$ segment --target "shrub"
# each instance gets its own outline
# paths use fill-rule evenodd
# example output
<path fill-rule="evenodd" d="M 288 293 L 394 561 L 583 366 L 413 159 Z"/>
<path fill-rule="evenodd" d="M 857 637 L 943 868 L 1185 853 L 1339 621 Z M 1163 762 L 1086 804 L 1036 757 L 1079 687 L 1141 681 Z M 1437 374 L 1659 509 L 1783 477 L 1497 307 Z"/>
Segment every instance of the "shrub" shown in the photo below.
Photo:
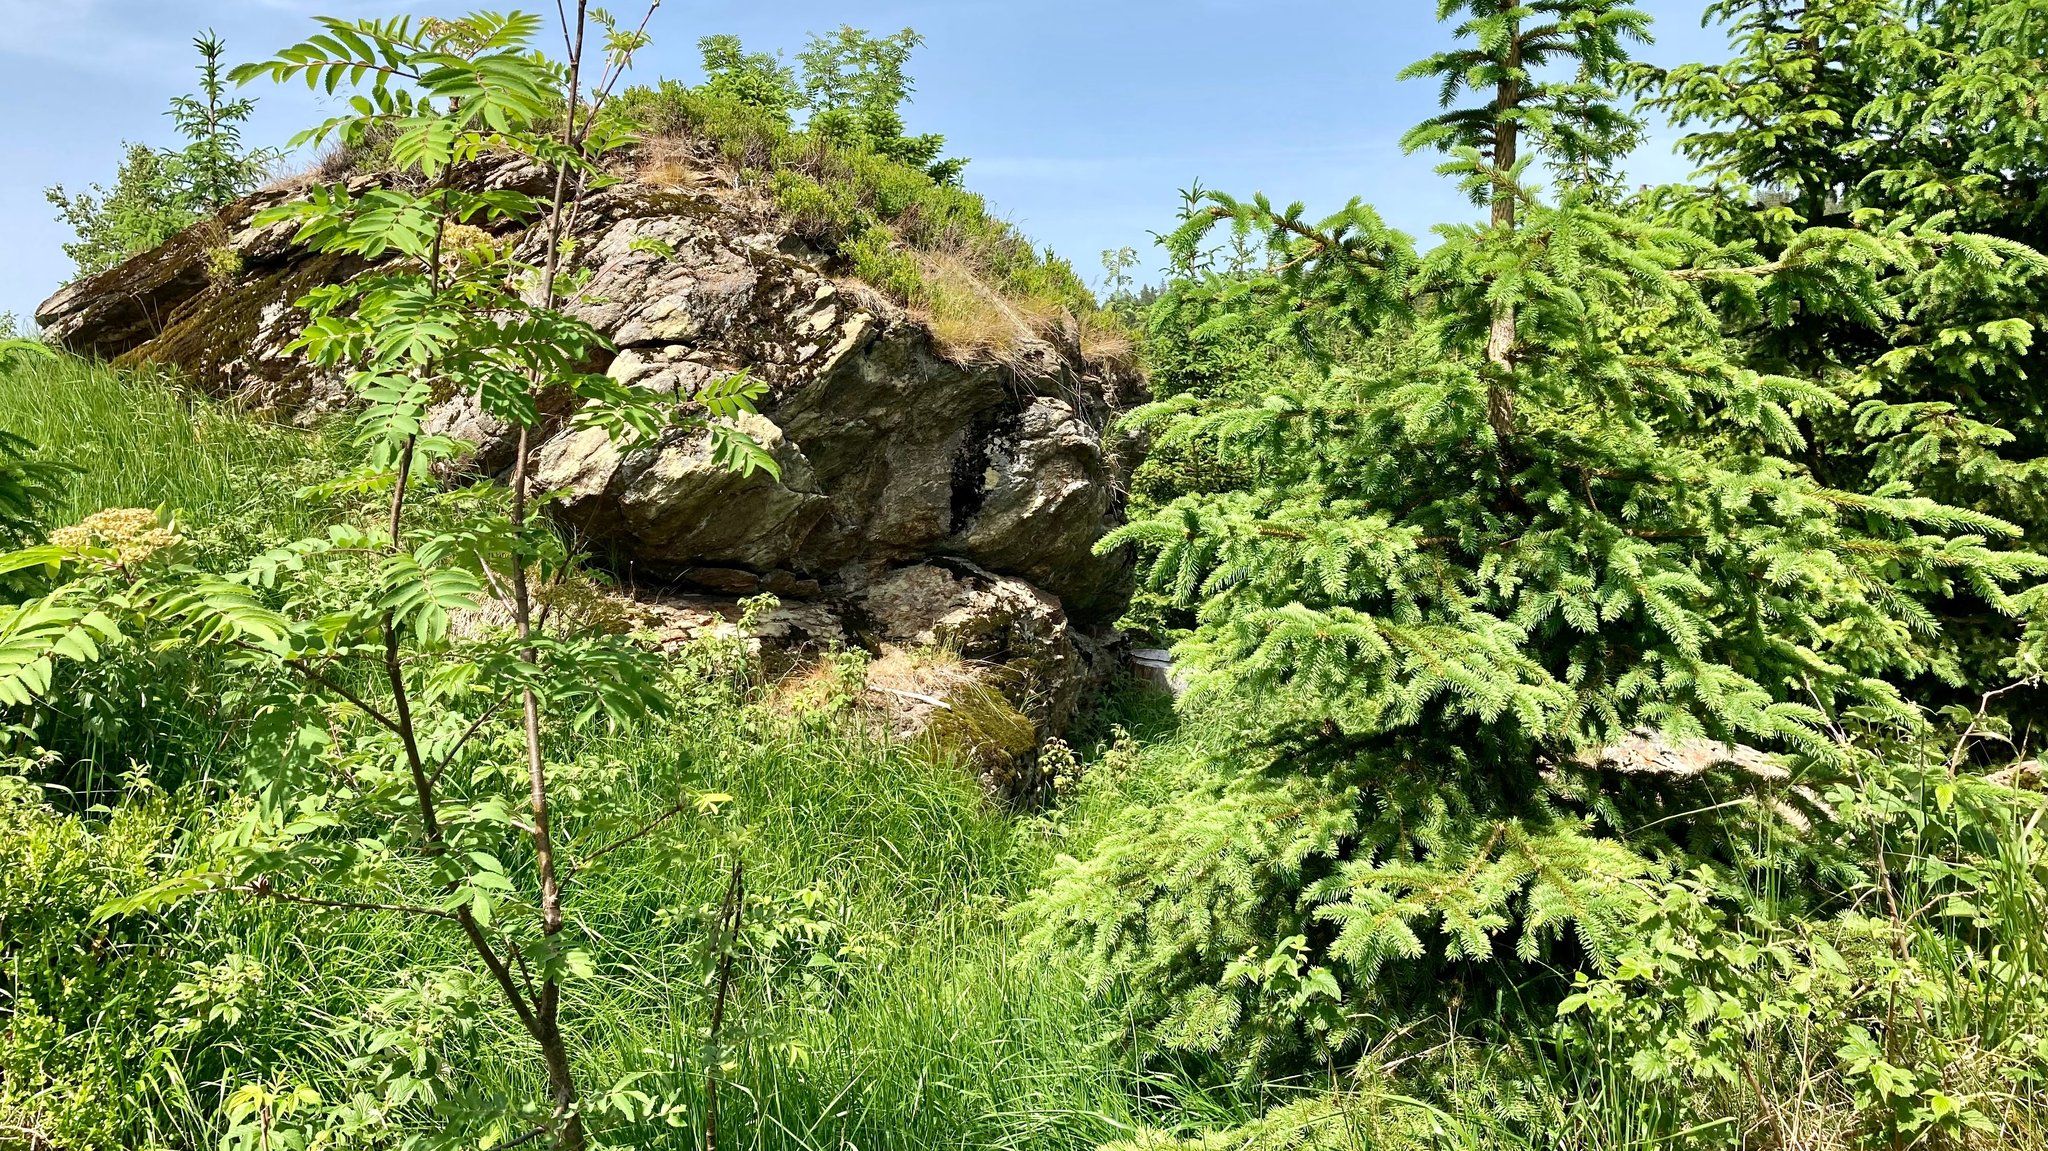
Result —
<path fill-rule="evenodd" d="M 207 248 L 202 257 L 203 268 L 209 287 L 215 291 L 223 291 L 234 284 L 243 272 L 243 261 L 239 251 L 226 243 Z"/>
<path fill-rule="evenodd" d="M 1580 975 L 1575 991 L 1561 1002 L 1556 1030 L 1559 1058 L 1572 1066 L 1581 1097 L 1622 1096 L 1638 1100 L 1638 1121 L 1654 1124 L 1662 1146 L 1792 1145 L 1875 1146 L 2039 1146 L 2048 1136 L 2035 1102 L 2048 1090 L 2048 953 L 2041 944 L 2048 915 L 2048 841 L 2041 836 L 2042 801 L 1967 777 L 1888 772 L 1829 797 L 1844 822 L 1882 863 L 1853 891 L 1853 910 L 1835 919 L 1789 915 L 1769 901 L 1733 910 L 1714 885 L 1695 875 L 1666 886 L 1632 946 L 1607 975 Z"/>
<path fill-rule="evenodd" d="M 109 899 L 159 880 L 181 832 L 180 809 L 147 783 L 100 824 L 59 815 L 25 780 L 19 760 L 0 769 L 0 938 L 0 1119 L 8 1133 L 0 1143 L 27 1133 L 28 1145 L 111 1151 L 163 1139 L 162 1106 L 182 1076 L 203 1080 L 208 1068 L 201 1062 L 170 1063 L 160 1050 L 164 1010 L 182 971 L 163 921 L 142 915 L 100 922 L 93 912 Z"/>

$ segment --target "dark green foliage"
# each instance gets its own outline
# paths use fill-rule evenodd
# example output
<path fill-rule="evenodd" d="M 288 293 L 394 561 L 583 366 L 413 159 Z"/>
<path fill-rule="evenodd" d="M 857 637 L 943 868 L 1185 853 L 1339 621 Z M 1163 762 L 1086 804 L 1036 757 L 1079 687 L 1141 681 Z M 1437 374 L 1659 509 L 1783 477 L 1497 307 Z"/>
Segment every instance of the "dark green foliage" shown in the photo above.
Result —
<path fill-rule="evenodd" d="M 61 499 L 64 484 L 71 471 L 66 465 L 51 459 L 34 442 L 0 430 L 0 547 L 19 548 L 38 541 L 49 525 L 51 508 Z"/>
<path fill-rule="evenodd" d="M 926 172 L 939 184 L 956 184 L 967 162 L 964 158 L 939 159 L 945 138 L 934 134 L 906 136 L 902 109 L 914 89 L 906 68 L 912 52 L 925 42 L 914 30 L 908 29 L 880 38 L 845 25 L 831 35 L 816 35 L 799 57 L 803 70 L 803 89 L 811 114 L 810 129 L 827 140 L 869 148 L 891 159 Z"/>
<path fill-rule="evenodd" d="M 1997 242 L 1914 232 L 1811 231 L 1766 268 L 1744 247 L 1621 213 L 1569 172 L 1554 199 L 1523 183 L 1515 142 L 1526 127 L 1547 155 L 1587 156 L 1604 122 L 1556 115 L 1551 87 L 1522 85 L 1526 62 L 1554 49 L 1580 67 L 1579 84 L 1611 83 L 1621 63 L 1614 37 L 1641 28 L 1641 15 L 1605 1 L 1511 8 L 1479 2 L 1460 32 L 1475 45 L 1418 67 L 1493 97 L 1410 138 L 1454 153 L 1448 168 L 1494 206 L 1489 226 L 1446 225 L 1426 257 L 1357 202 L 1329 219 L 1213 194 L 1170 241 L 1176 267 L 1189 270 L 1223 224 L 1260 242 L 1261 270 L 1183 274 L 1154 315 L 1238 377 L 1191 381 L 1131 418 L 1168 451 L 1238 460 L 1239 472 L 1152 509 L 1103 543 L 1137 549 L 1143 585 L 1195 616 L 1180 656 L 1197 671 L 1196 708 L 1232 715 L 1235 772 L 1162 808 L 1132 813 L 1086 862 L 1068 862 L 1041 903 L 1043 945 L 1070 948 L 1099 989 L 1123 989 L 1157 1043 L 1254 1075 L 1353 1058 L 1393 1026 L 1385 1020 L 1516 983 L 1538 1017 L 1560 992 L 1543 971 L 1612 971 L 1661 882 L 1706 865 L 1731 900 L 1760 865 L 1737 846 L 1827 817 L 1792 813 L 1782 773 L 1692 777 L 1585 771 L 1605 748 L 1647 731 L 1668 745 L 1731 740 L 1774 751 L 1809 788 L 1863 762 L 1847 731 L 1917 731 L 1923 719 L 1897 685 L 1918 674 L 1950 673 L 1934 610 L 1961 591 L 2019 624 L 2044 566 L 2006 521 L 1892 487 L 1866 492 L 1832 486 L 1805 465 L 1807 418 L 1845 406 L 1828 388 L 1751 355 L 1731 317 L 1773 315 L 1801 292 L 1871 318 L 1890 314 L 1871 265 L 1922 250 L 1962 259 Z M 1803 906 L 1821 906 L 1858 872 L 1830 856 L 1825 834 L 1768 870 Z M 1249 351 L 1263 346 L 1317 370 L 1261 369 Z"/>
<path fill-rule="evenodd" d="M 780 117 L 786 125 L 790 116 L 804 105 L 805 97 L 792 72 L 778 57 L 762 53 L 747 53 L 736 35 L 724 34 L 705 37 L 699 44 L 707 80 L 702 90 L 709 96 Z"/>
<path fill-rule="evenodd" d="M 73 470 L 32 440 L 0 427 L 0 547 L 15 549 L 39 542 L 49 526 Z M 40 342 L 16 336 L 11 316 L 3 316 L 4 327 L 0 327 L 0 376 L 12 375 L 17 364 L 28 362 L 46 363 L 56 358 L 53 352 Z M 20 577 L 0 581 L 0 587 L 12 591 L 21 585 Z"/>
<path fill-rule="evenodd" d="M 1700 187 L 1659 189 L 1645 199 L 1652 213 L 1749 250 L 1748 260 L 1788 265 L 1777 279 L 1791 289 L 1759 311 L 1743 300 L 1716 300 L 1755 363 L 1815 379 L 1841 402 L 1803 415 L 1812 443 L 1801 460 L 1825 483 L 1869 493 L 1902 483 L 1941 501 L 1998 516 L 2021 527 L 2028 548 L 2048 538 L 2048 412 L 2039 383 L 2048 367 L 2037 333 L 2048 319 L 2048 261 L 2038 253 L 2048 240 L 2048 147 L 2033 109 L 2044 83 L 2040 63 L 2048 38 L 2034 6 L 2022 3 L 1925 4 L 1902 0 L 1809 4 L 1733 0 L 1708 10 L 1729 25 L 1737 56 L 1724 63 L 1641 73 L 1651 104 L 1692 129 L 1679 146 L 1701 165 Z M 1954 699 L 2041 671 L 2014 645 L 2014 632 L 1983 597 L 1969 593 L 1933 608 L 1945 624 L 1943 681 Z M 1829 268 L 1802 268 L 1801 249 L 1842 229 L 1897 241 L 1852 272 L 1867 285 L 1847 307 Z M 2039 720 L 2039 697 L 2016 694 L 2000 707 L 2018 722 Z"/>

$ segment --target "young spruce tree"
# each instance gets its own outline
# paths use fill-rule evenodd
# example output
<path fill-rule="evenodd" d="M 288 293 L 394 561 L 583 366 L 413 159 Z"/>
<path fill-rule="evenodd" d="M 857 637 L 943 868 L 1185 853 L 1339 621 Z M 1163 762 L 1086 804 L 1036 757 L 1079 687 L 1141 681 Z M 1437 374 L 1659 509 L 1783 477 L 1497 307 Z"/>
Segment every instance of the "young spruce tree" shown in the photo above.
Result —
<path fill-rule="evenodd" d="M 1840 405 L 1828 388 L 1748 363 L 1711 298 L 1768 307 L 1787 262 L 1829 269 L 1838 308 L 1881 308 L 1865 237 L 1830 232 L 1771 261 L 1620 212 L 1600 178 L 1636 130 L 1610 93 L 1647 18 L 1619 0 L 1443 0 L 1462 45 L 1408 70 L 1440 81 L 1447 111 L 1408 136 L 1489 209 L 1485 224 L 1444 226 L 1427 256 L 1358 202 L 1320 223 L 1291 208 L 1211 194 L 1169 241 L 1182 268 L 1219 227 L 1259 236 L 1270 258 L 1262 274 L 1182 278 L 1158 314 L 1203 316 L 1201 335 L 1253 337 L 1322 359 L 1328 370 L 1275 380 L 1263 398 L 1191 389 L 1132 416 L 1164 448 L 1198 440 L 1237 460 L 1241 482 L 1185 495 L 1112 535 L 1103 546 L 1136 548 L 1143 582 L 1197 614 L 1180 657 L 1198 673 L 1193 708 L 1226 725 L 1219 783 L 1137 811 L 1085 861 L 1064 860 L 1033 908 L 1037 942 L 1076 954 L 1095 987 L 1129 995 L 1134 1016 L 1167 1051 L 1214 1059 L 1247 1076 L 1325 1066 L 1379 1037 L 1370 1020 L 1392 1005 L 1411 1021 L 1497 991 L 1473 1017 L 1541 1011 L 1547 972 L 1605 968 L 1627 944 L 1664 878 L 1705 865 L 1739 898 L 1727 827 L 1775 823 L 1807 793 L 1781 785 L 1782 767 L 1809 785 L 1855 755 L 1844 733 L 1920 722 L 1893 682 L 1924 667 L 1939 629 L 1930 606 L 1963 587 L 2008 614 L 2039 560 L 2003 550 L 2011 525 L 1893 488 L 1870 494 L 1827 487 L 1802 464 L 1801 416 Z M 1815 835 L 1804 865 L 1847 866 Z M 1648 758 L 1686 767 L 1669 773 L 1620 770 L 1617 763 Z M 1553 197 L 1530 182 L 1539 161 L 1562 177 Z"/>
<path fill-rule="evenodd" d="M 60 184 L 46 189 L 45 196 L 78 238 L 63 246 L 83 277 L 102 272 L 141 252 L 155 248 L 189 226 L 210 217 L 262 183 L 284 154 L 274 149 L 246 147 L 241 129 L 255 111 L 253 98 L 227 99 L 226 43 L 210 31 L 192 41 L 199 55 L 200 92 L 173 98 L 167 113 L 186 143 L 181 149 L 160 149 L 137 143 L 129 144 L 112 191 L 95 184 L 89 193 L 68 194 Z"/>
<path fill-rule="evenodd" d="M 1960 3 L 1878 0 L 1820 3 L 1725 0 L 1707 13 L 1727 24 L 1736 54 L 1727 62 L 1638 71 L 1651 106 L 1691 129 L 1678 146 L 1701 166 L 1692 186 L 1656 189 L 1644 197 L 1646 209 L 1731 245 L 1748 242 L 1756 260 L 1785 263 L 1784 293 L 1762 314 L 1746 312 L 1746 298 L 1716 299 L 1751 362 L 1815 379 L 1841 398 L 1842 405 L 1806 414 L 1809 444 L 1801 459 L 1825 483 L 1864 492 L 1902 483 L 1945 503 L 1982 511 L 2017 524 L 2035 551 L 2048 539 L 2048 356 L 2040 338 L 2048 305 L 2048 137 L 2035 110 L 2047 85 L 2048 26 L 2035 5 L 2007 0 Z M 1926 692 L 1950 695 L 1973 713 L 1981 693 L 2044 671 L 1995 606 L 1968 594 L 1937 607 L 1946 633 Z M 1794 250 L 1848 234 L 1868 238 L 1875 307 L 1845 307 L 1827 282 L 1837 269 L 1801 266 Z M 2031 747 L 2048 701 L 2039 690 L 2001 696 L 1997 709 L 2020 724 L 2014 740 Z"/>

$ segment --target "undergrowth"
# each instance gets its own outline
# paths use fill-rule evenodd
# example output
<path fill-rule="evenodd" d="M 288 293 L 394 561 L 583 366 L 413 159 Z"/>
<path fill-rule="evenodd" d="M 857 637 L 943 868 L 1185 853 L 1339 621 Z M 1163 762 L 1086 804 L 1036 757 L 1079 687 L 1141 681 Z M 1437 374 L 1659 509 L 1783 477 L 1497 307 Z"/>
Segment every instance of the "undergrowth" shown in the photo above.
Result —
<path fill-rule="evenodd" d="M 960 764 L 879 738 L 834 696 L 791 712 L 717 645 L 688 650 L 676 664 L 663 719 L 582 744 L 561 775 L 565 788 L 611 791 L 652 817 L 682 794 L 730 797 L 618 852 L 575 879 L 587 935 L 605 941 L 590 975 L 574 984 L 577 1058 L 595 1079 L 628 1080 L 670 1107 L 661 1125 L 609 1131 L 615 1144 L 701 1147 L 707 1084 L 716 1083 L 725 1148 L 1090 1148 L 1138 1125 L 1129 1069 L 1102 1040 L 1116 1022 L 1065 970 L 1021 962 L 1005 912 L 1034 883 L 1047 855 L 1039 828 L 998 811 Z M 131 649 L 56 693 L 61 714 L 28 716 L 11 734 L 0 794 L 0 1149 L 253 1148 L 291 1141 L 293 1116 L 350 1102 L 364 1059 L 390 1058 L 393 1031 L 413 1036 L 399 1060 L 450 1060 L 479 1069 L 463 1088 L 485 1098 L 533 1090 L 517 1024 L 476 983 L 456 978 L 397 1009 L 393 972 L 461 968 L 460 943 L 392 913 L 320 911 L 228 898 L 102 919 L 96 910 L 187 868 L 236 814 L 233 788 L 252 750 L 247 702 L 204 694 L 219 669 L 180 666 Z M 76 466 L 56 524 L 105 506 L 159 506 L 207 529 L 203 545 L 245 555 L 289 521 L 297 531 L 367 514 L 344 498 L 302 499 L 300 487 L 332 473 L 329 436 L 260 426 L 180 393 L 172 382 L 67 362 L 0 375 L 0 426 L 45 439 L 45 453 Z M 357 1100 L 350 1139 L 374 1144 L 432 1134 L 423 1097 L 401 1106 Z M 737 864 L 745 889 L 729 979 L 721 979 L 718 919 Z M 719 1035 L 709 1021 L 722 982 L 729 1000 Z M 605 830 L 567 826 L 572 842 Z"/>
<path fill-rule="evenodd" d="M 649 782 L 679 780 L 734 797 L 717 821 L 618 856 L 578 882 L 591 936 L 607 941 L 592 977 L 577 986 L 582 1025 L 572 1044 L 592 1074 L 641 1073 L 643 1090 L 688 1107 L 689 1126 L 612 1132 L 618 1143 L 698 1147 L 707 1070 L 716 1081 L 729 1148 L 1090 1148 L 1135 1122 L 1126 1071 L 1096 1043 L 1106 1021 L 1066 971 L 1018 962 L 1002 911 L 1030 882 L 1039 860 L 1034 836 L 985 805 L 971 776 L 903 749 L 755 709 L 735 719 L 691 720 L 588 747 L 571 771 L 581 786 L 641 787 L 651 814 L 668 798 Z M 238 1093 L 312 1090 L 332 1100 L 365 1052 L 358 1021 L 378 1019 L 391 972 L 457 956 L 458 942 L 415 930 L 403 917 L 367 911 L 344 916 L 216 902 L 185 918 L 92 921 L 93 907 L 176 866 L 188 831 L 209 826 L 200 789 L 169 796 L 146 786 L 129 792 L 108 820 L 61 815 L 19 796 L 4 807 L 5 936 L 10 967 L 40 976 L 8 982 L 0 1055 L 9 1121 L 66 1148 L 211 1147 L 228 1133 Z M 420 1020 L 421 1058 L 473 1057 L 484 1069 L 474 1089 L 486 1095 L 524 1090 L 516 1024 L 487 1010 L 479 987 L 442 988 L 446 1017 Z M 723 1035 L 707 1068 L 716 965 L 704 942 L 737 861 L 748 891 Z M 409 1129 L 420 1116 L 402 1114 L 369 1122 L 368 1131 Z"/>
<path fill-rule="evenodd" d="M 1034 898 L 1011 913 L 1045 963 L 1073 968 L 1134 1023 L 1119 1044 L 1149 1092 L 1174 1100 L 1113 1151 L 1305 1151 L 1688 1148 L 2048 1148 L 2040 1101 L 2048 1087 L 2048 807 L 2040 798 L 1900 746 L 1825 790 L 1832 844 L 1791 833 L 1723 847 L 1749 867 L 1702 867 L 1664 882 L 1611 969 L 1572 976 L 1502 955 L 1487 963 L 1442 964 L 1440 940 L 1411 962 L 1433 968 L 1442 986 L 1390 1002 L 1325 999 L 1298 936 L 1270 955 L 1253 947 L 1279 917 L 1316 936 L 1313 878 L 1334 863 L 1319 847 L 1300 848 L 1330 800 L 1288 777 L 1245 778 L 1240 740 L 1222 712 L 1175 725 L 1139 710 L 1103 741 L 1062 815 L 1059 854 Z M 1228 1056 L 1233 1047 L 1282 1037 L 1324 1019 L 1352 1030 L 1346 1057 L 1241 1079 Z M 1824 851 L 1856 862 L 1821 905 L 1787 881 Z M 1215 951 L 1229 973 L 1198 967 Z"/>
<path fill-rule="evenodd" d="M 0 369 L 0 430 L 38 446 L 34 458 L 61 470 L 44 515 L 59 530 L 106 509 L 147 510 L 173 524 L 196 555 L 234 561 L 330 522 L 344 510 L 336 501 L 302 498 L 301 491 L 336 475 L 345 452 L 345 437 L 257 421 L 183 387 L 171 372 L 120 370 L 69 356 L 16 358 Z M 34 729 L 35 741 L 11 734 L 7 742 L 33 756 L 32 778 L 84 807 L 131 772 L 153 773 L 168 787 L 205 773 L 221 728 L 240 714 L 215 684 L 216 662 L 192 654 L 141 651 L 118 663 L 59 669 L 63 688 L 14 717 L 20 727 Z"/>
<path fill-rule="evenodd" d="M 724 1148 L 1199 1149 L 1203 1151 L 1716 1147 L 1912 1148 L 2048 1146 L 2035 1101 L 2048 1089 L 2048 846 L 2039 799 L 1889 747 L 1890 769 L 1834 782 L 1824 799 L 1857 870 L 1841 877 L 1825 916 L 1780 882 L 1804 847 L 1792 839 L 1729 846 L 1752 866 L 1666 884 L 1613 969 L 1576 978 L 1495 962 L 1407 1005 L 1342 1020 L 1360 1038 L 1345 1061 L 1244 1082 L 1151 1017 L 1177 974 L 1106 967 L 1052 939 L 1087 859 L 1145 891 L 1166 890 L 1205 862 L 1177 831 L 1190 811 L 1249 821 L 1217 843 L 1275 837 L 1302 815 L 1243 778 L 1241 741 L 1226 712 L 1180 717 L 1162 696 L 1121 693 L 1071 736 L 1083 772 L 1051 815 L 1024 821 L 993 808 L 961 765 L 879 739 L 838 691 L 793 704 L 715 644 L 682 654 L 663 720 L 582 744 L 562 775 L 566 787 L 614 790 L 651 815 L 684 794 L 728 797 L 576 878 L 595 968 L 576 984 L 574 1052 L 594 1080 L 621 1081 L 671 1106 L 664 1124 L 607 1131 L 616 1145 L 702 1148 L 707 1084 L 716 1084 Z M 132 653 L 108 667 L 133 700 L 93 741 L 44 717 L 33 741 L 17 728 L 0 803 L 0 1147 L 42 1150 L 280 1146 L 295 1113 L 347 1102 L 370 1043 L 411 1036 L 399 1057 L 477 1067 L 464 1089 L 484 1098 L 532 1092 L 516 1023 L 463 978 L 400 1000 L 391 972 L 458 968 L 457 942 L 389 912 L 321 912 L 228 899 L 102 920 L 95 910 L 181 869 L 233 815 L 230 787 L 248 750 L 235 701 L 204 698 L 205 669 L 178 669 Z M 167 507 L 216 524 L 213 548 L 251 547 L 285 519 L 306 525 L 363 514 L 345 501 L 297 498 L 335 448 L 325 435 L 265 427 L 181 394 L 172 383 L 63 362 L 0 373 L 0 428 L 45 438 L 47 456 L 74 464 L 59 524 L 106 505 Z M 1238 1017 L 1228 1029 L 1292 1026 L 1316 1000 L 1290 963 L 1259 955 L 1240 971 L 1271 1018 Z M 349 1141 L 382 1144 L 425 1133 L 425 1100 L 391 1108 L 362 1099 Z M 725 978 L 716 928 L 738 863 L 745 895 Z M 1215 933 L 1244 912 L 1227 882 L 1202 887 Z M 723 984 L 729 1008 L 714 1038 L 711 1011 Z"/>
<path fill-rule="evenodd" d="M 339 448 L 314 431 L 256 422 L 179 386 L 173 374 L 125 373 L 75 357 L 12 359 L 0 374 L 0 429 L 40 445 L 43 456 L 74 468 L 50 514 L 55 524 L 68 524 L 104 508 L 159 506 L 183 511 L 192 525 L 260 526 L 282 540 L 311 527 L 325 511 L 292 497 L 296 490 L 331 474 Z"/>

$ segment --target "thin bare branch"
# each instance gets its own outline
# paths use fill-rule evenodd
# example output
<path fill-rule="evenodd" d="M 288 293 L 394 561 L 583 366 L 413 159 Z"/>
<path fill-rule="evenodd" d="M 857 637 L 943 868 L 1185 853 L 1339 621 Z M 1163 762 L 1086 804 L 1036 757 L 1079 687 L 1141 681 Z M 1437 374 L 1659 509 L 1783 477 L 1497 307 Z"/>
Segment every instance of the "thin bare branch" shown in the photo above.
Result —
<path fill-rule="evenodd" d="M 457 915 L 447 911 L 422 906 L 364 901 L 336 900 L 299 895 L 278 890 L 271 886 L 267 878 L 260 878 L 235 890 L 249 896 L 289 904 L 336 910 L 391 912 L 458 922 Z"/>
<path fill-rule="evenodd" d="M 530 1035 L 544 1044 L 546 1032 L 533 1004 L 518 986 L 509 968 L 491 944 L 468 907 L 464 906 L 456 910 L 455 917 L 476 952 L 483 961 Z"/>
<path fill-rule="evenodd" d="M 1785 270 L 1791 266 L 1787 261 L 1780 260 L 1767 263 L 1734 268 L 1699 268 L 1677 269 L 1670 273 L 1675 278 L 1688 283 L 1721 277 L 1744 276 L 1768 276 Z"/>
<path fill-rule="evenodd" d="M 287 660 L 287 665 L 315 684 L 331 692 L 364 713 L 381 726 L 394 734 L 399 734 L 400 730 L 396 721 L 349 689 L 338 683 L 304 660 Z"/>
<path fill-rule="evenodd" d="M 727 1003 L 732 980 L 732 964 L 744 913 L 745 893 L 743 859 L 736 859 L 721 910 L 718 939 L 720 950 L 717 988 L 709 1030 L 709 1044 L 715 1057 L 706 1062 L 706 1151 L 716 1151 L 718 1140 L 717 1071 L 719 1061 L 715 1056 L 722 1033 Z"/>
<path fill-rule="evenodd" d="M 575 862 L 574 871 L 579 872 L 586 869 L 603 857 L 644 838 L 674 819 L 690 810 L 693 805 L 690 800 L 681 800 L 663 811 L 634 831 L 611 841 Z"/>
<path fill-rule="evenodd" d="M 629 51 L 621 54 L 608 68 L 607 73 L 593 93 L 590 113 L 593 121 L 611 97 L 616 85 L 631 65 L 633 53 Z M 635 40 L 644 38 L 653 17 L 663 0 L 651 0 L 636 30 Z"/>
<path fill-rule="evenodd" d="M 384 666 L 387 679 L 393 692 L 396 724 L 394 728 L 405 754 L 415 791 L 426 837 L 431 847 L 438 850 L 442 836 L 433 796 L 434 785 L 427 772 L 421 753 L 403 670 L 398 631 L 394 621 L 388 613 L 384 622 Z"/>
<path fill-rule="evenodd" d="M 497 712 L 516 697 L 518 693 L 514 691 L 504 694 L 490 704 L 475 718 L 443 756 L 430 775 L 430 782 L 437 785 L 465 746 Z"/>

